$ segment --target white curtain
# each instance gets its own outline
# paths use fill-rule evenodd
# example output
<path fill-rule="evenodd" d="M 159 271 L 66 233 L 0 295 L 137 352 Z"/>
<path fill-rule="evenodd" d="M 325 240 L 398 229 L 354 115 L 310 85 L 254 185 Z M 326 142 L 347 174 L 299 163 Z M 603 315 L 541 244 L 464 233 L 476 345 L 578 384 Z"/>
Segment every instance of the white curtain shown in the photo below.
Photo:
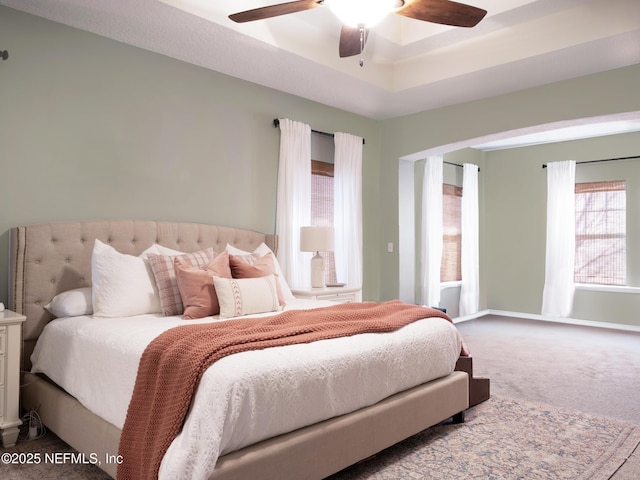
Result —
<path fill-rule="evenodd" d="M 284 276 L 291 287 L 296 288 L 303 288 L 308 285 L 311 274 L 309 261 L 300 250 L 300 227 L 311 225 L 311 130 L 309 125 L 287 119 L 278 119 L 281 132 L 277 193 L 276 222 L 276 233 L 278 237 L 278 248 L 277 257 Z"/>
<path fill-rule="evenodd" d="M 334 254 L 337 280 L 346 283 L 350 286 L 362 287 L 363 267 L 362 212 L 362 149 L 363 139 L 357 136 L 337 132 L 334 136 L 335 149 L 334 162 L 334 213 L 335 245 Z"/>
<path fill-rule="evenodd" d="M 547 166 L 547 221 L 546 244 L 545 279 L 542 308 L 542 314 L 555 317 L 568 317 L 571 313 L 575 288 L 574 281 L 575 235 L 575 161 L 550 162 Z"/>
<path fill-rule="evenodd" d="M 475 314 L 479 309 L 479 217 L 478 194 L 478 166 L 473 164 L 463 164 L 463 183 L 461 213 L 461 273 L 462 279 L 459 308 L 460 316 Z"/>
<path fill-rule="evenodd" d="M 431 307 L 439 307 L 440 299 L 440 275 L 443 245 L 443 156 L 438 156 L 427 157 L 423 180 L 422 229 L 422 303 Z"/>

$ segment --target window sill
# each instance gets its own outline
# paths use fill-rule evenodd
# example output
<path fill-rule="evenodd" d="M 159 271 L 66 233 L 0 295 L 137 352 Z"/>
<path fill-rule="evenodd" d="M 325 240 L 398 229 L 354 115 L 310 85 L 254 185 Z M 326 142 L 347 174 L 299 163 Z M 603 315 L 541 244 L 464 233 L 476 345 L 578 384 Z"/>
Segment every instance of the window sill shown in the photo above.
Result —
<path fill-rule="evenodd" d="M 575 284 L 575 288 L 578 290 L 591 291 L 605 292 L 610 293 L 629 293 L 640 294 L 640 287 L 624 286 L 601 285 L 589 284 Z"/>

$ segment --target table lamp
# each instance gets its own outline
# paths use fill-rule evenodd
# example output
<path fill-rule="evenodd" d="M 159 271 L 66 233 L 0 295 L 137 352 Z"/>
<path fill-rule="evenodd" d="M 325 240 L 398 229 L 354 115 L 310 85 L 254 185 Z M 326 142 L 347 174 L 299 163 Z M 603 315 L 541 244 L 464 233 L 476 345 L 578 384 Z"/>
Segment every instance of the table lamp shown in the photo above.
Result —
<path fill-rule="evenodd" d="M 326 226 L 307 226 L 301 227 L 300 236 L 300 247 L 301 251 L 310 252 L 316 252 L 311 261 L 311 286 L 314 288 L 323 288 L 326 286 L 325 281 L 325 262 L 320 252 L 334 251 L 334 228 Z"/>

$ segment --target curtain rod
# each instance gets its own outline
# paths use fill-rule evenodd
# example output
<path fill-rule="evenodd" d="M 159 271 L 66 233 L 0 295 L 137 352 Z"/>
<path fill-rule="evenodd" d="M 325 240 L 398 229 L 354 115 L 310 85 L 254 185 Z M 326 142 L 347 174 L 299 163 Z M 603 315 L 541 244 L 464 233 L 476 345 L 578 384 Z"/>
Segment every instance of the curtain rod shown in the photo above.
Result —
<path fill-rule="evenodd" d="M 462 168 L 465 166 L 463 165 L 454 163 L 446 161 L 443 161 L 444 164 L 446 164 Z M 480 167 L 478 165 L 478 172 L 480 171 Z"/>
<path fill-rule="evenodd" d="M 613 161 L 624 160 L 635 159 L 640 158 L 640 154 L 635 156 L 621 157 L 604 159 L 585 161 L 576 162 L 576 165 L 581 164 L 597 163 Z M 543 164 L 541 168 L 547 168 L 547 164 Z"/>
<path fill-rule="evenodd" d="M 336 136 L 332 133 L 325 132 L 312 129 L 311 132 L 314 133 L 321 135 L 326 136 L 333 138 Z M 277 118 L 273 120 L 273 124 L 274 128 L 278 128 L 279 126 L 279 118 L 278 120 Z M 365 144 L 365 140 L 363 137 L 362 143 Z"/>

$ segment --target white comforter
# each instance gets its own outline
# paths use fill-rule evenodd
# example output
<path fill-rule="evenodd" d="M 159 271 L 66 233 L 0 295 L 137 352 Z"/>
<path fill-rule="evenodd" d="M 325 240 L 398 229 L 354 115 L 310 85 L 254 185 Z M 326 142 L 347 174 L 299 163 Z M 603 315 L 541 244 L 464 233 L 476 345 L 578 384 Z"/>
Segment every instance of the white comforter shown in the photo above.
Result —
<path fill-rule="evenodd" d="M 452 372 L 461 348 L 461 339 L 455 327 L 444 319 L 432 318 L 413 323 L 395 332 L 378 334 L 363 334 L 349 337 L 240 353 L 226 357 L 213 364 L 203 376 L 182 431 L 167 451 L 160 469 L 160 479 L 206 479 L 214 469 L 218 456 L 271 437 L 373 404 L 393 394 Z M 215 317 L 187 322 L 178 317 L 163 317 L 156 315 L 143 315 L 127 318 L 96 318 L 89 316 L 56 319 L 48 324 L 39 339 L 32 356 L 33 372 L 42 372 L 80 401 L 87 408 L 119 428 L 123 427 L 129 401 L 133 391 L 139 360 L 145 348 L 156 336 L 170 328 L 188 323 L 218 321 Z M 309 308 L 318 306 L 318 302 L 298 301 L 286 308 Z"/>

